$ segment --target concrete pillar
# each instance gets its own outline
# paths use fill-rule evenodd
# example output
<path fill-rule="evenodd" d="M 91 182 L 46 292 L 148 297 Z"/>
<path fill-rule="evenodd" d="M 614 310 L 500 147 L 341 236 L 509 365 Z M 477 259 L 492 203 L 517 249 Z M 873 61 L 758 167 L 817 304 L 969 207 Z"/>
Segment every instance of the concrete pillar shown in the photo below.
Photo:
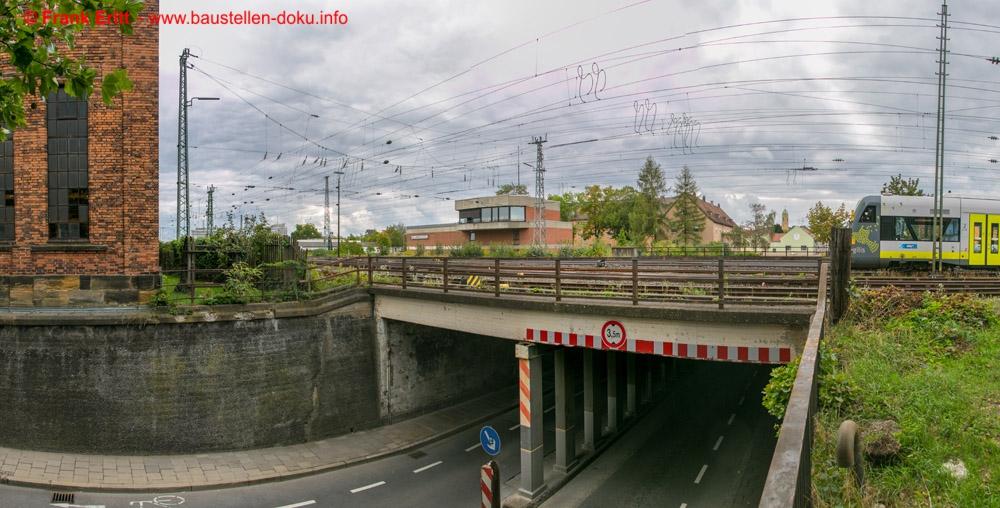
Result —
<path fill-rule="evenodd" d="M 518 360 L 519 380 L 520 446 L 521 482 L 519 493 L 531 500 L 537 497 L 545 488 L 543 469 L 543 412 L 542 359 L 540 347 L 536 345 L 520 343 L 515 348 Z"/>
<path fill-rule="evenodd" d="M 625 353 L 627 362 L 626 367 L 627 388 L 626 391 L 626 407 L 625 418 L 631 418 L 637 415 L 636 372 L 636 354 Z"/>
<path fill-rule="evenodd" d="M 613 351 L 608 351 L 606 355 L 607 361 L 607 424 L 606 430 L 609 432 L 617 432 L 619 411 L 617 381 L 617 353 Z"/>
<path fill-rule="evenodd" d="M 587 451 L 595 451 L 596 443 L 601 436 L 601 411 L 597 402 L 599 400 L 598 391 L 599 375 L 595 369 L 594 350 L 587 348 L 583 350 L 584 386 L 584 436 L 583 449 Z"/>
<path fill-rule="evenodd" d="M 577 465 L 576 455 L 575 396 L 574 380 L 576 375 L 576 369 L 566 361 L 567 348 L 561 347 L 555 351 L 554 365 L 555 373 L 555 430 L 556 462 L 554 467 L 556 471 L 565 473 Z"/>
<path fill-rule="evenodd" d="M 376 317 L 376 335 L 379 394 L 379 406 L 380 420 L 385 424 L 391 423 L 392 413 L 391 401 L 392 369 L 390 338 L 390 328 L 388 320 Z"/>

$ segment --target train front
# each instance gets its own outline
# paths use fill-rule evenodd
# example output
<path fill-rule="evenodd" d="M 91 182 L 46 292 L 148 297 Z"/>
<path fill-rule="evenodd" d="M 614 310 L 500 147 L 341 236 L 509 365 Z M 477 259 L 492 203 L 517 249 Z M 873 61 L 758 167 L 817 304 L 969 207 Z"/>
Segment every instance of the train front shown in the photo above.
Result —
<path fill-rule="evenodd" d="M 876 195 L 861 198 L 852 214 L 851 227 L 852 234 L 851 247 L 852 256 L 851 260 L 852 268 L 861 269 L 874 269 L 880 267 L 878 218 L 881 214 L 881 196 Z"/>

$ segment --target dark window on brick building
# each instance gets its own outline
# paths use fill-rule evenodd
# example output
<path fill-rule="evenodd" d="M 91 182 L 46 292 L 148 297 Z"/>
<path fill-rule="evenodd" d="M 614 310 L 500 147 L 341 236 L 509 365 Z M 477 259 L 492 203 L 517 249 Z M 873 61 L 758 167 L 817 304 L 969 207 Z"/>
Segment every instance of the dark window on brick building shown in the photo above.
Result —
<path fill-rule="evenodd" d="M 7 139 L 0 144 L 0 194 L 2 198 L 0 202 L 0 242 L 8 242 L 14 240 L 14 212 L 15 198 L 13 180 L 14 157 L 13 150 L 13 132 L 7 134 Z"/>
<path fill-rule="evenodd" d="M 50 239 L 79 239 L 88 238 L 89 229 L 88 176 L 88 119 L 87 102 L 70 96 L 61 87 L 58 92 L 51 95 L 47 102 L 48 164 L 48 218 Z"/>

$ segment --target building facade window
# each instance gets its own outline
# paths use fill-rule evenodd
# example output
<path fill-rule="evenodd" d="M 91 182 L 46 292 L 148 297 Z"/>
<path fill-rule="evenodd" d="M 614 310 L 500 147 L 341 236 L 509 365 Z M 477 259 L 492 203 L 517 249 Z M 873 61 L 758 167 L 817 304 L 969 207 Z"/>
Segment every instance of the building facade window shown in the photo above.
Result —
<path fill-rule="evenodd" d="M 88 141 L 88 119 L 87 102 L 68 95 L 61 86 L 59 91 L 50 95 L 47 104 L 48 167 L 48 212 L 49 238 L 61 240 L 85 239 L 89 237 Z"/>
<path fill-rule="evenodd" d="M 0 242 L 9 242 L 14 240 L 14 218 L 15 192 L 13 182 L 14 157 L 13 150 L 13 132 L 7 134 L 7 139 L 0 144 L 0 193 L 2 197 L 0 201 Z"/>

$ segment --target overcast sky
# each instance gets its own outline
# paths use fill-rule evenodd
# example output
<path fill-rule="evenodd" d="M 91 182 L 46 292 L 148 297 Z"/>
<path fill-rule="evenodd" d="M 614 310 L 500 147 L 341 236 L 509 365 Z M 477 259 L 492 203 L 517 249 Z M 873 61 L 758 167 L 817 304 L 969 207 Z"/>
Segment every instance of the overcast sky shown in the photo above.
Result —
<path fill-rule="evenodd" d="M 323 230 L 324 176 L 330 176 L 331 204 L 336 205 L 336 171 L 342 170 L 341 225 L 344 236 L 397 223 L 414 225 L 456 222 L 453 200 L 493 194 L 498 185 L 519 181 L 535 193 L 535 137 L 544 137 L 545 193 L 581 192 L 586 185 L 634 185 L 642 160 L 651 155 L 662 167 L 669 184 L 686 164 L 707 199 L 719 203 L 738 223 L 749 219 L 749 203 L 760 202 L 773 210 L 788 209 L 792 224 L 803 224 L 814 203 L 853 208 L 860 196 L 876 194 L 892 175 L 917 178 L 929 194 L 933 183 L 937 119 L 939 2 L 928 0 L 838 0 L 819 2 L 748 0 L 571 2 L 434 0 L 418 2 L 362 1 L 170 1 L 161 3 L 162 14 L 294 13 L 348 15 L 345 25 L 160 26 L 160 184 L 161 240 L 175 236 L 179 54 L 190 47 L 188 97 L 216 96 L 220 102 L 196 101 L 189 110 L 192 228 L 204 225 L 208 186 L 215 185 L 215 224 L 224 223 L 227 210 L 239 215 L 265 213 L 271 223 L 311 223 Z M 989 138 L 1000 134 L 1000 68 L 986 59 L 1000 55 L 1000 4 L 994 0 L 961 0 L 950 4 L 944 188 L 962 194 L 998 194 L 1000 142 Z M 331 207 L 331 229 L 336 231 L 336 206 Z"/>

